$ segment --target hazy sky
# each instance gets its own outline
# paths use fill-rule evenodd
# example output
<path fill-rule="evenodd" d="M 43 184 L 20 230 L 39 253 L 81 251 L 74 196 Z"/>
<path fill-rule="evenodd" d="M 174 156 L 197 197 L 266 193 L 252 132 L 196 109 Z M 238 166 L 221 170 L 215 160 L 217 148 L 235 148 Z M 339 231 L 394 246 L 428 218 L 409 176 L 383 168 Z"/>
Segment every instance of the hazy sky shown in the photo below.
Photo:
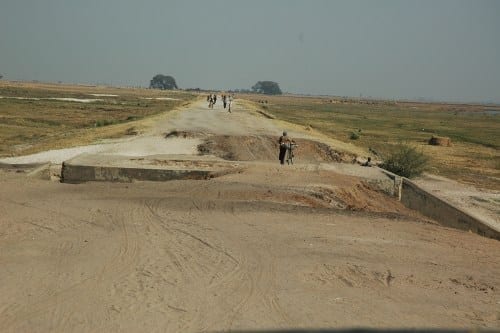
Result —
<path fill-rule="evenodd" d="M 0 0 L 0 72 L 7 79 L 53 81 L 141 86 L 147 86 L 151 78 L 158 73 L 174 76 L 180 88 L 232 89 L 249 88 L 259 80 L 277 81 L 284 92 L 396 98 L 427 98 L 458 101 L 500 101 L 500 1 L 416 1 L 339 1 L 229 0 L 225 1 L 107 0 Z"/>

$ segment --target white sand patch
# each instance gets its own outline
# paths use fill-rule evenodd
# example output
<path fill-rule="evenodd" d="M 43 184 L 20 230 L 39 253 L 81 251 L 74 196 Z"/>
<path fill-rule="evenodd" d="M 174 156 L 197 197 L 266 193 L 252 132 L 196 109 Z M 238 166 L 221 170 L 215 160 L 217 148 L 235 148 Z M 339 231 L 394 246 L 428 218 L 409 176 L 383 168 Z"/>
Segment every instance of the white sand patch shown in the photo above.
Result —
<path fill-rule="evenodd" d="M 16 97 L 4 96 L 0 96 L 0 98 L 10 99 L 25 100 L 37 100 L 35 101 L 44 100 L 50 100 L 67 101 L 72 102 L 89 103 L 98 101 L 102 101 L 102 99 L 89 99 L 69 98 L 44 98 L 24 97 Z"/>
<path fill-rule="evenodd" d="M 117 97 L 120 95 L 112 94 L 88 94 L 95 97 Z"/>
<path fill-rule="evenodd" d="M 102 101 L 102 99 L 88 99 L 70 98 L 45 98 L 49 100 L 67 101 L 72 102 L 89 103 L 98 101 Z"/>
<path fill-rule="evenodd" d="M 16 97 L 4 96 L 0 96 L 0 98 L 5 99 L 3 98 L 8 99 L 26 100 L 40 100 L 40 98 L 24 97 Z"/>
<path fill-rule="evenodd" d="M 83 153 L 96 153 L 110 155 L 135 156 L 162 155 L 168 154 L 183 155 L 198 155 L 197 145 L 201 144 L 201 139 L 195 139 L 173 138 L 166 139 L 161 136 L 141 136 L 129 139 L 119 139 L 111 142 L 100 144 L 63 149 L 51 150 L 35 154 L 16 157 L 12 157 L 0 159 L 0 162 L 12 164 L 44 163 L 48 162 L 58 164 L 63 162 Z"/>
<path fill-rule="evenodd" d="M 21 156 L 17 157 L 12 157 L 0 159 L 0 162 L 12 164 L 44 163 L 47 162 L 55 163 L 59 164 L 66 160 L 78 155 L 82 153 L 95 153 L 99 152 L 99 144 L 94 146 L 85 146 L 70 148 L 63 149 L 51 150 L 30 155 Z"/>
<path fill-rule="evenodd" d="M 142 137 L 139 137 L 133 140 L 129 140 L 106 145 L 102 147 L 101 153 L 106 154 L 129 156 L 137 156 L 160 155 L 168 154 L 179 155 L 197 155 L 198 151 L 197 146 L 202 143 L 202 140 L 193 138 L 170 138 L 166 139 L 161 136 L 146 136 Z"/>

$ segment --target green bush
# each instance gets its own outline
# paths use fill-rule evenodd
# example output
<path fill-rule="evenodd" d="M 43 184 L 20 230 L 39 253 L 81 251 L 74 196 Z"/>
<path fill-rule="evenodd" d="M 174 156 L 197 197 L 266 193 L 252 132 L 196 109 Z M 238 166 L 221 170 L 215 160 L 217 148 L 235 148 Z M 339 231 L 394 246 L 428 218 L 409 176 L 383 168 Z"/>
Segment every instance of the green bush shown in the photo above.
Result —
<path fill-rule="evenodd" d="M 389 155 L 381 166 L 385 169 L 401 176 L 409 178 L 419 175 L 428 168 L 429 158 L 424 153 L 419 151 L 414 147 L 404 144 L 398 144 L 389 154 Z"/>
<path fill-rule="evenodd" d="M 359 139 L 359 134 L 355 133 L 356 132 L 351 132 L 350 137 L 351 140 L 355 140 Z"/>
<path fill-rule="evenodd" d="M 106 120 L 97 120 L 95 123 L 95 127 L 101 127 L 111 125 L 117 122 L 113 120 L 109 120 L 105 119 Z"/>

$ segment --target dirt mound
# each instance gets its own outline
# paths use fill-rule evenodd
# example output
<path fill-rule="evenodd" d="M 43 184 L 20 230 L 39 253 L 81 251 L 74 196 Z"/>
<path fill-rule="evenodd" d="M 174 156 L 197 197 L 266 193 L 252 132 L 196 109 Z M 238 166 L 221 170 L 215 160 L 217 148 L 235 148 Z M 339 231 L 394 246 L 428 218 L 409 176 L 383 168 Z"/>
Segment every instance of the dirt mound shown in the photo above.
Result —
<path fill-rule="evenodd" d="M 340 188 L 335 192 L 335 197 L 344 204 L 347 210 L 356 211 L 360 211 L 382 213 L 402 213 L 410 215 L 414 213 L 402 206 L 400 202 L 389 197 L 385 194 L 379 191 L 371 185 L 365 182 L 360 182 L 349 187 Z"/>
<path fill-rule="evenodd" d="M 195 138 L 200 136 L 196 133 L 188 131 L 182 131 L 174 130 L 163 134 L 165 139 L 171 138 L 175 138 L 179 137 L 184 138 Z"/>
<path fill-rule="evenodd" d="M 447 147 L 451 146 L 451 139 L 448 137 L 442 137 L 432 136 L 428 143 L 429 145 L 442 146 L 447 146 Z"/>
<path fill-rule="evenodd" d="M 211 154 L 227 160 L 240 161 L 272 161 L 277 160 L 279 147 L 276 138 L 272 136 L 234 136 L 225 135 L 221 136 L 213 136 L 205 140 L 206 141 L 198 146 L 198 151 L 203 155 Z M 298 146 L 295 151 L 296 161 L 301 162 L 350 162 L 356 157 L 353 155 L 336 151 L 326 144 L 306 139 L 295 139 Z"/>

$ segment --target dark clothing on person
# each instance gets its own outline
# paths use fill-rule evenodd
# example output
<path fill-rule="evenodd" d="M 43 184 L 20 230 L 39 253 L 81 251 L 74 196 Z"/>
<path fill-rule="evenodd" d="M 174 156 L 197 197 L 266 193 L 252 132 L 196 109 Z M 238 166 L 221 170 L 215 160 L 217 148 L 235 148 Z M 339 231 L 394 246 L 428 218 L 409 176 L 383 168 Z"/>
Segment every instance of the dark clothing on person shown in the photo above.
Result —
<path fill-rule="evenodd" d="M 368 157 L 366 162 L 362 164 L 362 166 L 369 167 L 371 167 L 372 166 L 371 157 Z"/>
<path fill-rule="evenodd" d="M 284 146 L 280 146 L 279 152 L 279 156 L 280 164 L 284 164 L 285 157 L 286 155 L 287 149 L 286 145 L 282 145 Z"/>
<path fill-rule="evenodd" d="M 284 135 L 279 138 L 279 156 L 280 164 L 284 164 L 287 150 L 287 146 L 291 141 L 289 137 L 285 135 Z"/>

